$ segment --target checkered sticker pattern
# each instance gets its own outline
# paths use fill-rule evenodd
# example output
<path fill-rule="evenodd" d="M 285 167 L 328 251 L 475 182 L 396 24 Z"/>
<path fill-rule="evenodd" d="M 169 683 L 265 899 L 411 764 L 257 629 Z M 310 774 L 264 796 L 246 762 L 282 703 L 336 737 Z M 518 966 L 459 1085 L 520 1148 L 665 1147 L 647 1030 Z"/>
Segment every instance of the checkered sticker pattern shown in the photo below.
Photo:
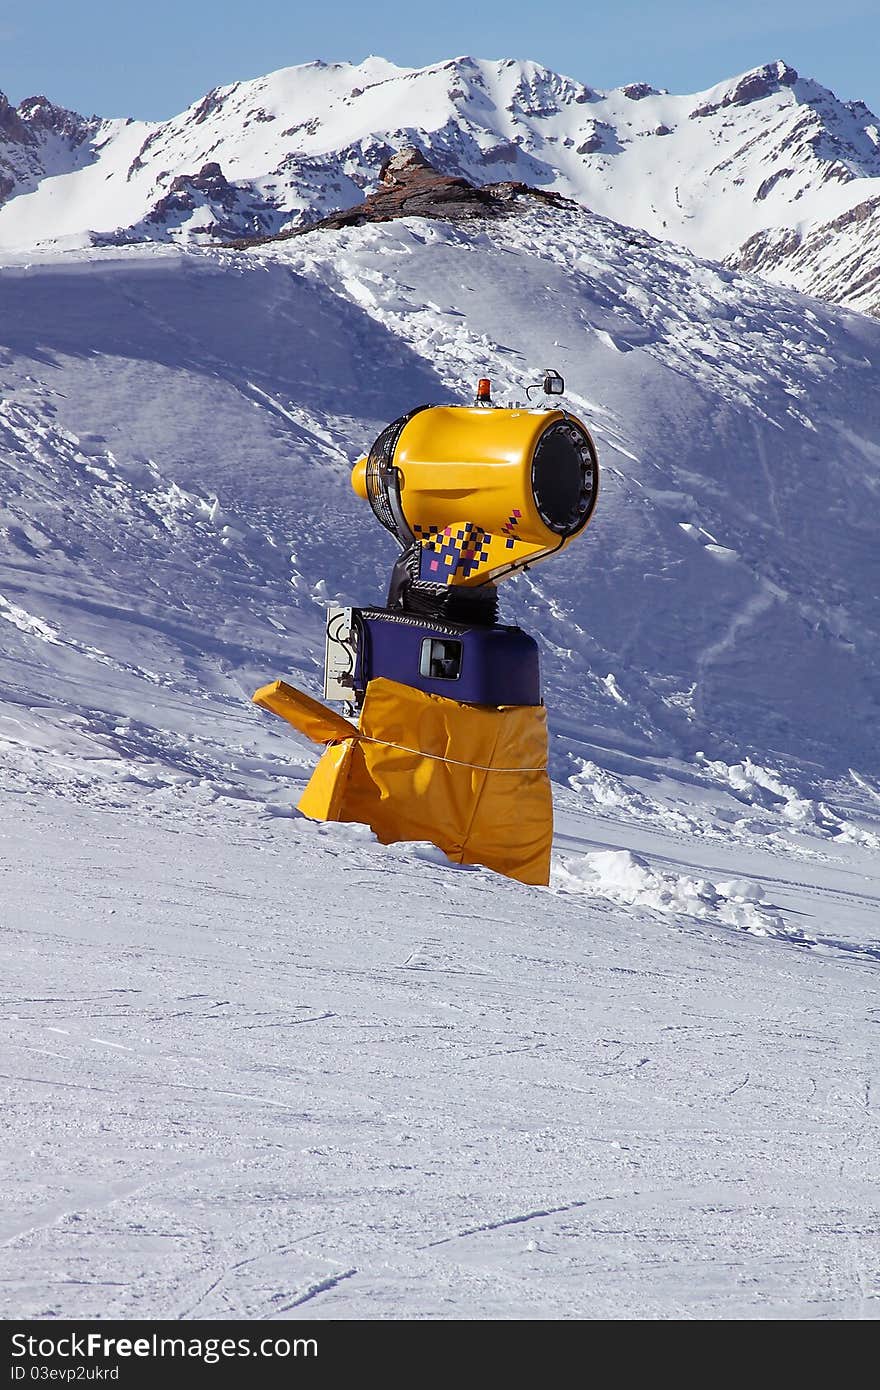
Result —
<path fill-rule="evenodd" d="M 467 578 L 477 571 L 488 561 L 491 535 L 474 523 L 464 523 L 458 526 L 420 528 L 417 524 L 413 529 L 417 539 L 421 542 L 420 579 L 448 585 L 458 578 Z"/>

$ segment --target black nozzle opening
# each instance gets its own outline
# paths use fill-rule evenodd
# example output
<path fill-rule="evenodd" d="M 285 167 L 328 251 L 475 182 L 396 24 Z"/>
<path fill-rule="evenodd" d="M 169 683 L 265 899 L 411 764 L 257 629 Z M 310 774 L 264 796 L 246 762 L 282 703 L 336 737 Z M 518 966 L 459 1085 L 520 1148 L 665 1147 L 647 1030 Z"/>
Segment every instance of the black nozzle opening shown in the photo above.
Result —
<path fill-rule="evenodd" d="M 541 518 L 551 531 L 566 537 L 579 531 L 588 521 L 596 501 L 597 463 L 594 447 L 587 433 L 571 420 L 560 420 L 552 424 L 544 431 L 535 449 L 531 478 L 534 499 Z"/>

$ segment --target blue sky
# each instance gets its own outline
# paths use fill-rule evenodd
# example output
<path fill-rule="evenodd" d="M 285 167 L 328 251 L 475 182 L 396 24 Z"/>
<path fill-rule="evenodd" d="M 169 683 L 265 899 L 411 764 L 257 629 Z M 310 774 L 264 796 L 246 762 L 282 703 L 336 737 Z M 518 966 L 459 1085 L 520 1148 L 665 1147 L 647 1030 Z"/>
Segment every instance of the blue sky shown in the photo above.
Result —
<path fill-rule="evenodd" d="M 213 86 L 312 59 L 357 60 L 375 52 L 404 65 L 419 66 L 464 53 L 479 57 L 530 57 L 595 87 L 609 87 L 641 79 L 674 91 L 693 91 L 779 56 L 846 99 L 861 98 L 880 111 L 880 3 L 876 0 L 738 0 L 737 4 L 687 0 L 656 4 L 627 0 L 540 0 L 507 0 L 448 0 L 430 5 L 344 0 L 286 0 L 149 0 L 137 5 L 121 0 L 20 0 L 14 5 L 0 2 L 0 88 L 14 101 L 38 92 L 83 112 L 157 119 L 176 113 Z"/>

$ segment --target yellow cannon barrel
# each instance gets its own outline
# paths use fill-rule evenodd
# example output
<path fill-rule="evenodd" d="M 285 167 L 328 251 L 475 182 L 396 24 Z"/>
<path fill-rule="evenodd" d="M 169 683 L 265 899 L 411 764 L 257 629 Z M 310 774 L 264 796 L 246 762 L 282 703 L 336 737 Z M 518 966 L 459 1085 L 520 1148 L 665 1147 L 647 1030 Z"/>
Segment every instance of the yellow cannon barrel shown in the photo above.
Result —
<path fill-rule="evenodd" d="M 472 586 L 494 581 L 563 548 L 588 525 L 598 494 L 598 460 L 587 426 L 568 412 L 438 406 L 421 409 L 383 431 L 368 457 L 356 463 L 351 480 L 356 493 L 369 501 L 378 518 L 406 545 L 412 537 L 442 555 L 443 564 L 437 575 L 439 582 Z"/>

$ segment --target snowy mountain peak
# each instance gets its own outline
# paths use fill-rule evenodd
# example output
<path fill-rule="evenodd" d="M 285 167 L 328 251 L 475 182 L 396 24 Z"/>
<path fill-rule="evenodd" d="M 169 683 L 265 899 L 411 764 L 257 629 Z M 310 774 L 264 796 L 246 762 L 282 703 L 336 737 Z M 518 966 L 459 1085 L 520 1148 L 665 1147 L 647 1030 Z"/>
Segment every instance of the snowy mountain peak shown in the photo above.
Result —
<path fill-rule="evenodd" d="M 779 92 L 783 88 L 791 88 L 798 81 L 799 73 L 782 60 L 777 60 L 751 70 L 712 89 L 710 101 L 690 112 L 692 119 L 715 114 L 720 110 L 735 106 L 746 105 Z"/>
<path fill-rule="evenodd" d="M 97 117 L 87 118 L 76 112 L 54 104 L 45 95 L 36 95 L 23 99 L 16 108 L 12 105 L 4 93 L 0 92 L 0 149 L 4 143 L 34 146 L 42 136 L 59 136 L 69 141 L 72 147 L 80 143 L 93 133 L 100 122 Z"/>
<path fill-rule="evenodd" d="M 43 95 L 37 95 L 25 99 L 18 105 L 18 114 L 25 127 L 32 132 L 43 132 L 65 137 L 75 144 L 80 143 L 90 135 L 100 123 L 96 117 L 89 119 L 72 110 L 56 105 Z"/>

